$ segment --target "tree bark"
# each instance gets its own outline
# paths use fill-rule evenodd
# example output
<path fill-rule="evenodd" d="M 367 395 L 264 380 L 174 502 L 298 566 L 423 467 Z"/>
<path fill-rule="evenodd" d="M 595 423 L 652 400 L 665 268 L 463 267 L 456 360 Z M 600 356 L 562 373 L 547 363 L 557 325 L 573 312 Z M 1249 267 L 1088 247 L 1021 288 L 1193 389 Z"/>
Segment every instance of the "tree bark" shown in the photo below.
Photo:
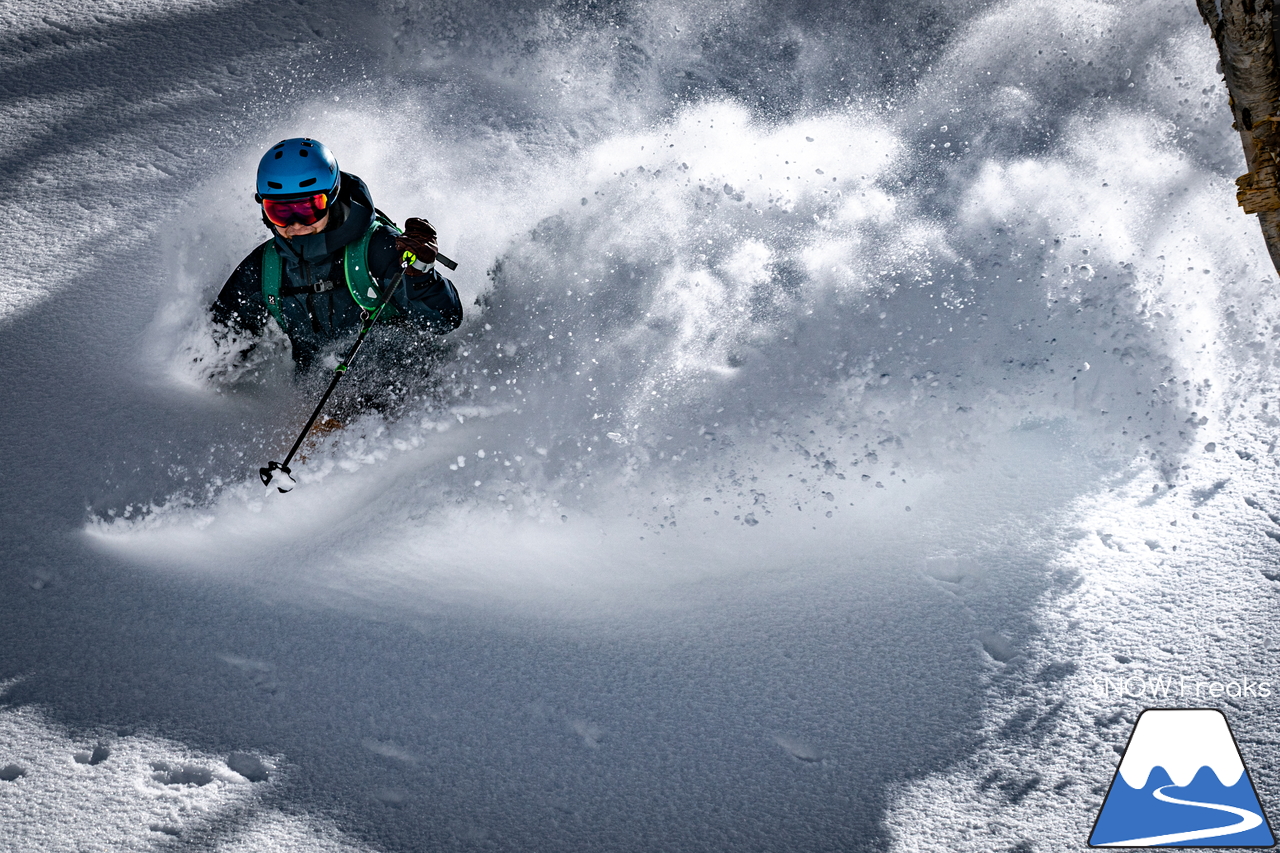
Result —
<path fill-rule="evenodd" d="M 1280 106 L 1280 79 L 1277 75 L 1276 39 L 1273 24 L 1273 0 L 1196 0 L 1198 8 L 1214 35 L 1235 121 L 1233 127 L 1240 132 L 1248 173 L 1237 179 L 1237 201 L 1247 214 L 1257 214 L 1273 265 L 1280 273 Z"/>

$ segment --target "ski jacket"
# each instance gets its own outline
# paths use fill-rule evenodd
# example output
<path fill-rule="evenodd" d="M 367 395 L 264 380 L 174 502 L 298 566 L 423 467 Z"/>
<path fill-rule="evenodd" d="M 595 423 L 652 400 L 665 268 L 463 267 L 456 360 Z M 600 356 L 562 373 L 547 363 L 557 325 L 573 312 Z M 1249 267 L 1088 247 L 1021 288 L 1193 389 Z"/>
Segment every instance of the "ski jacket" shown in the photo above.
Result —
<path fill-rule="evenodd" d="M 365 182 L 353 175 L 343 172 L 338 202 L 332 206 L 326 231 L 289 240 L 278 235 L 249 254 L 239 265 L 223 287 L 211 309 L 214 322 L 256 334 L 261 332 L 271 314 L 263 296 L 263 252 L 277 252 L 283 277 L 277 307 L 299 367 L 306 368 L 323 346 L 360 329 L 362 310 L 349 291 L 344 263 L 347 245 L 360 242 L 372 228 L 367 251 L 367 268 L 380 287 L 386 287 L 399 271 L 399 255 L 395 247 L 395 232 L 384 225 L 375 225 L 375 209 Z M 462 319 L 462 308 L 455 287 L 433 267 L 421 275 L 406 275 L 389 302 L 400 318 L 440 335 L 457 328 Z"/>

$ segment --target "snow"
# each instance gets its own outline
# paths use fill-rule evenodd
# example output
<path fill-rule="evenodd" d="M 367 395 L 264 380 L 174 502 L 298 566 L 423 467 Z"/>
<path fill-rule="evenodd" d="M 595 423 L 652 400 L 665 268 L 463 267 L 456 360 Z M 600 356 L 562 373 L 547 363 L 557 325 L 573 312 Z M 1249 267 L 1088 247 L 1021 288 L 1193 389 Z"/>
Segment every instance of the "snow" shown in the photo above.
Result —
<path fill-rule="evenodd" d="M 9 178 L 0 217 L 0 352 L 6 366 L 0 470 L 0 850 L 538 850 L 661 849 L 1074 850 L 1083 846 L 1134 721 L 1145 707 L 1214 707 L 1227 714 L 1264 807 L 1277 796 L 1272 636 L 1280 531 L 1273 348 L 1280 310 L 1257 224 L 1234 207 L 1234 177 L 1244 169 L 1209 35 L 1192 8 L 1160 3 L 901 3 L 867 16 L 845 3 L 609 5 L 93 0 L 82 4 L 8 3 L 0 13 L 0 159 Z M 257 344 L 216 335 L 202 312 L 236 262 L 264 236 L 252 199 L 252 171 L 264 147 L 295 134 L 322 138 L 392 217 L 429 216 L 457 270 L 467 321 L 440 350 L 378 327 L 334 400 L 343 427 L 303 446 L 288 495 L 262 488 L 256 469 L 286 453 L 329 375 L 292 382 L 280 334 Z M 350 401 L 395 379 L 400 408 L 361 414 Z"/>

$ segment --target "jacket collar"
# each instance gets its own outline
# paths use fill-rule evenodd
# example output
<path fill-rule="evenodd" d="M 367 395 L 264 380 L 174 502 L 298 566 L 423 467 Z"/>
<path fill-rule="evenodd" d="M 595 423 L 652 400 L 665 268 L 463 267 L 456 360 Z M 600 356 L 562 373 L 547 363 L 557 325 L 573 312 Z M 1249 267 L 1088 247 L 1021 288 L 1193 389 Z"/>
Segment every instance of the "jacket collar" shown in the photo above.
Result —
<path fill-rule="evenodd" d="M 342 206 L 344 216 L 340 223 L 323 232 L 328 252 L 333 253 L 362 238 L 374 221 L 374 206 L 367 186 L 364 181 L 357 176 L 343 172 L 338 199 L 338 204 Z"/>

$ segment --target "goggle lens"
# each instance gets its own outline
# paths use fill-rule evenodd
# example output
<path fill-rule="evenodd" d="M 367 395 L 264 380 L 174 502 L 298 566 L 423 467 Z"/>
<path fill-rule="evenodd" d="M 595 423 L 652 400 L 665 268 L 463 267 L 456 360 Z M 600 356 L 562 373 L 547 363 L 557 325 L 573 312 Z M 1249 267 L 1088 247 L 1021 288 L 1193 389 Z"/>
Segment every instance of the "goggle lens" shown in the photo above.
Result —
<path fill-rule="evenodd" d="M 327 214 L 328 196 L 324 192 L 302 199 L 280 200 L 267 198 L 262 200 L 263 213 L 271 223 L 282 228 L 294 223 L 306 226 L 313 225 Z"/>

